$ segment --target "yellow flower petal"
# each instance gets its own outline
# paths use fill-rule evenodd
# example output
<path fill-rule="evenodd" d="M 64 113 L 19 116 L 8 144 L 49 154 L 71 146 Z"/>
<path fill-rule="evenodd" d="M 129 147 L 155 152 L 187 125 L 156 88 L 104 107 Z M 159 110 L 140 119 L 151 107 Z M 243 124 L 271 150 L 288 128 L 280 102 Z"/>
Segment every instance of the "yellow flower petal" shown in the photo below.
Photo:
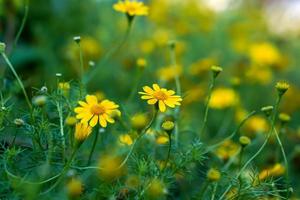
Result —
<path fill-rule="evenodd" d="M 166 111 L 166 107 L 163 101 L 161 100 L 159 100 L 159 109 L 161 112 L 165 112 Z"/>

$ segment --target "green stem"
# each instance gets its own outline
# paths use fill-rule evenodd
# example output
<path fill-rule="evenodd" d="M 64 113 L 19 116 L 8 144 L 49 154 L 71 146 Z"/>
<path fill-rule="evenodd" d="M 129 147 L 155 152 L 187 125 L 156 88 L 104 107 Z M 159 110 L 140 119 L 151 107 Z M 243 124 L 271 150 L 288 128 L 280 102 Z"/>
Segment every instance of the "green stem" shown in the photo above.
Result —
<path fill-rule="evenodd" d="M 241 128 L 246 122 L 248 120 L 253 116 L 258 113 L 256 112 L 258 111 L 253 111 L 245 117 L 240 123 L 238 126 L 231 135 L 221 141 L 216 144 L 212 145 L 208 147 L 208 151 L 212 151 L 213 150 L 224 143 L 224 141 L 232 139 L 239 131 Z"/>
<path fill-rule="evenodd" d="M 203 198 L 208 186 L 209 186 L 210 181 L 206 180 L 203 186 L 198 194 L 199 194 L 199 198 L 196 199 L 203 200 Z"/>
<path fill-rule="evenodd" d="M 28 17 L 29 9 L 29 0 L 26 0 L 25 3 L 24 11 L 24 15 L 22 19 L 21 25 L 18 31 L 15 39 L 14 42 L 12 52 L 16 47 L 18 42 L 21 35 L 23 31 Z"/>
<path fill-rule="evenodd" d="M 88 159 L 87 166 L 90 165 L 92 159 L 93 153 L 94 153 L 98 138 L 99 132 L 100 131 L 96 131 L 96 132 L 93 143 L 90 153 Z"/>
<path fill-rule="evenodd" d="M 148 124 L 141 132 L 132 145 L 130 150 L 123 161 L 118 168 L 119 169 L 123 167 L 126 163 L 128 160 L 134 149 L 134 148 L 139 140 L 143 137 L 150 128 L 155 121 L 158 111 L 155 107 L 154 109 L 152 118 Z"/>
<path fill-rule="evenodd" d="M 180 107 L 176 107 L 175 109 L 174 116 L 175 120 L 174 121 L 175 126 L 174 131 L 174 141 L 176 148 L 178 145 L 179 134 L 178 131 L 178 120 L 180 112 Z M 175 51 L 176 45 L 172 46 L 171 44 L 170 49 L 170 56 L 171 64 L 174 68 L 174 70 L 176 70 L 177 64 L 176 57 L 176 53 Z M 181 96 L 181 86 L 178 74 L 176 74 L 175 77 L 176 91 L 177 95 Z"/>
<path fill-rule="evenodd" d="M 214 200 L 215 198 L 216 193 L 218 185 L 218 183 L 215 183 L 214 186 L 211 198 L 211 200 Z"/>
<path fill-rule="evenodd" d="M 288 191 L 289 187 L 289 167 L 287 158 L 284 147 L 283 146 L 282 142 L 278 133 L 275 126 L 272 128 L 274 128 L 274 132 L 276 137 L 276 139 L 279 145 L 283 158 L 286 170 L 286 190 L 287 188 L 286 196 L 287 194 L 286 198 L 288 199 L 288 195 L 289 195 Z"/>
<path fill-rule="evenodd" d="M 206 127 L 208 118 L 209 106 L 210 101 L 213 89 L 215 85 L 215 78 L 213 75 L 211 83 L 209 87 L 208 95 L 205 107 L 205 112 L 204 116 L 203 123 L 200 133 L 200 138 L 203 137 L 204 132 Z"/>
<path fill-rule="evenodd" d="M 166 159 L 164 165 L 163 170 L 162 168 L 161 172 L 165 172 L 164 171 L 166 168 L 168 164 L 170 158 L 172 145 L 172 140 L 170 132 L 168 135 L 169 140 L 168 151 Z"/>
<path fill-rule="evenodd" d="M 78 45 L 80 57 L 80 97 L 83 98 L 83 94 L 84 82 L 84 67 L 83 54 L 82 49 L 80 43 L 80 42 L 77 43 Z"/>
<path fill-rule="evenodd" d="M 62 145 L 62 157 L 64 161 L 65 158 L 65 146 L 66 148 L 65 139 L 64 133 L 63 118 L 62 107 L 61 107 L 59 102 L 57 102 L 57 109 L 59 116 L 60 132 L 61 139 Z"/>
<path fill-rule="evenodd" d="M 247 161 L 238 173 L 236 177 L 238 179 L 240 177 L 243 172 L 252 161 L 260 154 L 267 144 L 272 133 L 275 125 L 277 113 L 278 113 L 278 110 L 281 99 L 282 96 L 278 96 L 276 103 L 274 107 L 274 111 L 272 119 L 271 127 L 269 132 L 264 142 L 257 152 Z M 227 192 L 231 189 L 232 185 L 233 184 L 230 184 L 225 191 L 221 196 L 219 199 L 223 199 Z"/>
<path fill-rule="evenodd" d="M 24 86 L 21 80 L 18 75 L 13 66 L 9 60 L 6 54 L 5 53 L 1 53 L 1 54 L 4 59 L 6 63 L 9 67 L 16 79 L 23 92 L 23 94 L 27 103 L 28 106 L 30 110 L 32 110 L 32 106 L 31 104 L 28 96 Z"/>
<path fill-rule="evenodd" d="M 98 74 L 98 70 L 101 69 L 101 66 L 105 65 L 109 59 L 121 49 L 126 42 L 130 34 L 131 29 L 132 25 L 132 23 L 131 21 L 128 25 L 125 35 L 123 39 L 115 48 L 111 48 L 103 58 L 101 62 L 87 73 L 83 80 L 83 82 L 85 85 L 91 81 L 95 76 L 96 75 Z"/>

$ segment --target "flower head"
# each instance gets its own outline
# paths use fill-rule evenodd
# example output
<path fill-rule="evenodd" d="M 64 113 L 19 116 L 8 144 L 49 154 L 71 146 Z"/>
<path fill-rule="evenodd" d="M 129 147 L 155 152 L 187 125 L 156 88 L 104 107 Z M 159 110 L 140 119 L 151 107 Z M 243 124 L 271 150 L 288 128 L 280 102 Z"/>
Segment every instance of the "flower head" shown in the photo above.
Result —
<path fill-rule="evenodd" d="M 75 127 L 75 139 L 79 141 L 83 141 L 84 140 L 91 134 L 92 130 L 92 129 L 88 124 L 84 123 L 77 123 Z"/>
<path fill-rule="evenodd" d="M 78 102 L 80 106 L 75 108 L 74 110 L 77 114 L 76 118 L 81 120 L 82 123 L 87 123 L 92 127 L 96 126 L 98 122 L 102 127 L 106 127 L 107 126 L 107 122 L 112 123 L 116 121 L 112 118 L 117 114 L 119 117 L 122 113 L 117 109 L 119 106 L 113 102 L 108 100 L 104 100 L 100 102 L 98 102 L 98 100 L 96 96 L 92 95 L 87 95 L 86 98 L 86 102 L 82 101 Z"/>
<path fill-rule="evenodd" d="M 125 1 L 120 1 L 117 3 L 113 5 L 114 10 L 116 10 L 116 11 L 128 14 L 129 16 L 144 15 L 148 15 L 148 9 L 150 9 L 146 6 L 145 6 L 143 2 L 141 2 L 134 0 L 123 0 Z"/>
<path fill-rule="evenodd" d="M 285 92 L 286 94 L 286 92 L 290 87 L 291 86 L 287 83 L 283 81 L 281 82 L 277 82 L 276 86 L 275 86 L 280 96 L 282 96 Z"/>
<path fill-rule="evenodd" d="M 165 112 L 166 110 L 166 106 L 173 108 L 176 106 L 182 105 L 181 104 L 182 99 L 180 96 L 176 95 L 173 95 L 176 93 L 172 90 L 168 90 L 164 88 L 160 88 L 157 84 L 153 84 L 153 88 L 151 88 L 148 86 L 144 86 L 143 88 L 144 92 L 140 92 L 138 93 L 142 95 L 141 98 L 147 100 L 147 103 L 151 105 L 158 104 L 159 109 L 161 112 Z"/>
<path fill-rule="evenodd" d="M 82 194 L 83 190 L 83 185 L 81 181 L 81 180 L 74 178 L 72 178 L 67 184 L 67 189 L 69 196 L 74 198 L 80 196 Z"/>
<path fill-rule="evenodd" d="M 129 146 L 133 144 L 133 141 L 130 135 L 128 134 L 122 134 L 124 135 L 120 135 L 119 138 L 119 142 L 124 145 L 128 145 Z"/>
<path fill-rule="evenodd" d="M 207 175 L 208 180 L 213 181 L 217 181 L 221 178 L 221 174 L 219 170 L 212 168 L 208 170 Z"/>

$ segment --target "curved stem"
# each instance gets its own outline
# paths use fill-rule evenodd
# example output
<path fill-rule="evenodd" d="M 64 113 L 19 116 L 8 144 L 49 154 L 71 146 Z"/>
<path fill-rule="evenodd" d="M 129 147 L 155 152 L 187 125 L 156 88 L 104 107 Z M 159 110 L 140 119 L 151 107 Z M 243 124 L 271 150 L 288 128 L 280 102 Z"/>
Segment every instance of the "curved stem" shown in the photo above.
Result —
<path fill-rule="evenodd" d="M 163 169 L 162 168 L 161 172 L 165 172 L 164 171 L 166 168 L 168 164 L 170 158 L 172 145 L 171 134 L 168 134 L 169 140 L 168 150 L 167 157 L 165 161 Z"/>
<path fill-rule="evenodd" d="M 60 132 L 61 139 L 62 145 L 62 157 L 64 161 L 65 158 L 65 146 L 66 148 L 65 139 L 64 133 L 63 118 L 62 107 L 61 107 L 59 102 L 57 102 L 57 109 L 59 116 Z"/>
<path fill-rule="evenodd" d="M 21 80 L 18 75 L 13 66 L 9 60 L 6 54 L 5 53 L 1 53 L 1 54 L 4 59 L 6 63 L 9 67 L 16 79 L 18 83 L 21 88 L 26 101 L 28 106 L 30 110 L 32 110 L 32 106 L 31 104 L 28 96 L 24 86 Z"/>
<path fill-rule="evenodd" d="M 271 127 L 267 136 L 264 142 L 257 152 L 249 159 L 239 171 L 237 175 L 236 174 L 236 179 L 238 179 L 243 172 L 252 161 L 260 154 L 267 144 L 272 133 L 275 125 L 277 113 L 278 113 L 278 110 L 281 99 L 282 96 L 278 96 L 277 100 L 274 107 L 274 111 L 272 119 Z M 219 199 L 221 199 L 220 200 L 224 198 L 227 192 L 231 189 L 232 185 L 231 183 L 226 189 Z"/>
<path fill-rule="evenodd" d="M 132 25 L 132 21 L 131 23 L 129 23 L 124 37 L 122 41 L 114 48 L 111 48 L 104 57 L 98 65 L 94 68 L 89 71 L 83 79 L 83 83 L 86 84 L 90 82 L 94 76 L 98 74 L 98 70 L 101 69 L 101 66 L 105 65 L 109 59 L 121 49 L 126 42 L 130 34 L 131 29 Z"/>
<path fill-rule="evenodd" d="M 253 111 L 245 117 L 240 123 L 237 128 L 236 128 L 232 134 L 216 144 L 209 146 L 207 151 L 209 151 L 213 150 L 217 147 L 223 144 L 224 141 L 232 139 L 239 131 L 241 128 L 246 122 L 248 120 L 253 116 L 258 113 L 256 112 L 258 111 Z"/>
<path fill-rule="evenodd" d="M 200 138 L 203 137 L 204 131 L 206 127 L 208 118 L 209 106 L 210 101 L 212 93 L 215 83 L 215 78 L 213 75 L 211 83 L 209 87 L 208 95 L 207 100 L 205 106 L 205 111 L 202 127 L 200 133 Z"/>
<path fill-rule="evenodd" d="M 14 41 L 13 47 L 11 51 L 12 52 L 15 48 L 17 45 L 19 39 L 23 31 L 28 17 L 29 9 L 29 0 L 26 0 L 25 3 L 24 11 L 24 15 L 22 19 L 21 25 L 18 31 Z"/>
<path fill-rule="evenodd" d="M 133 151 L 135 146 L 136 146 L 137 143 L 145 134 L 150 128 L 155 121 L 158 111 L 155 107 L 154 109 L 152 118 L 146 127 L 142 130 L 140 134 L 136 139 L 132 145 L 130 150 L 123 161 L 118 168 L 119 169 L 123 167 L 125 165 Z"/>
<path fill-rule="evenodd" d="M 99 132 L 100 131 L 97 131 L 95 136 L 91 150 L 89 155 L 87 165 L 90 165 L 93 154 L 97 143 Z"/>

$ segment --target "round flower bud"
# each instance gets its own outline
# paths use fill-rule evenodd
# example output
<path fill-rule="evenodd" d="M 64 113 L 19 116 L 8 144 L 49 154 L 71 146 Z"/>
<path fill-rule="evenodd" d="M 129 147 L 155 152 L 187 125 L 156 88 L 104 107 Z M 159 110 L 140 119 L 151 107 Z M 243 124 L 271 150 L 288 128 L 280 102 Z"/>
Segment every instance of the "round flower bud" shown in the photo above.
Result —
<path fill-rule="evenodd" d="M 144 58 L 141 58 L 137 59 L 136 63 L 138 68 L 143 69 L 147 66 L 147 62 Z"/>
<path fill-rule="evenodd" d="M 174 122 L 170 121 L 165 121 L 164 123 L 163 121 L 162 127 L 167 133 L 171 133 L 173 130 L 175 126 Z"/>
<path fill-rule="evenodd" d="M 67 187 L 68 195 L 73 198 L 78 197 L 82 194 L 83 190 L 83 186 L 82 182 L 79 179 L 73 178 L 67 183 Z"/>
<path fill-rule="evenodd" d="M 33 104 L 37 106 L 42 106 L 46 104 L 47 100 L 47 96 L 43 95 L 38 95 L 40 96 L 35 96 L 32 100 Z"/>
<path fill-rule="evenodd" d="M 73 39 L 76 43 L 80 43 L 81 41 L 81 37 L 80 36 L 77 36 L 73 37 Z"/>
<path fill-rule="evenodd" d="M 219 170 L 212 168 L 208 170 L 207 175 L 207 179 L 210 181 L 217 181 L 221 178 L 221 174 Z"/>
<path fill-rule="evenodd" d="M 291 119 L 291 118 L 288 114 L 284 113 L 280 113 L 279 115 L 279 119 L 281 122 L 281 123 L 285 124 L 289 122 Z"/>
<path fill-rule="evenodd" d="M 251 143 L 251 139 L 249 137 L 245 136 L 241 136 L 239 139 L 240 144 L 244 147 L 250 144 Z"/>
<path fill-rule="evenodd" d="M 77 121 L 76 117 L 70 116 L 68 116 L 65 120 L 65 124 L 69 126 L 72 126 L 76 124 L 77 122 Z"/>
<path fill-rule="evenodd" d="M 24 120 L 20 119 L 21 118 L 17 118 L 14 120 L 14 124 L 19 127 L 23 126 L 25 124 Z"/>
<path fill-rule="evenodd" d="M 288 90 L 290 86 L 287 82 L 283 82 L 283 81 L 281 82 L 277 82 L 276 86 L 274 87 L 277 89 L 279 96 L 281 96 L 286 93 L 287 89 Z"/>
<path fill-rule="evenodd" d="M 6 48 L 6 44 L 1 42 L 0 43 L 0 53 L 4 53 Z"/>
<path fill-rule="evenodd" d="M 216 78 L 223 70 L 221 67 L 217 66 L 213 66 L 212 65 L 211 70 L 213 73 L 213 77 Z"/>
<path fill-rule="evenodd" d="M 146 115 L 142 113 L 137 113 L 139 114 L 135 114 L 132 118 L 131 116 L 131 124 L 134 129 L 139 130 L 143 129 L 147 124 L 148 123 L 148 119 L 147 115 Z"/>
<path fill-rule="evenodd" d="M 270 116 L 274 108 L 273 106 L 266 106 L 262 108 L 261 109 L 261 110 L 267 117 Z"/>

